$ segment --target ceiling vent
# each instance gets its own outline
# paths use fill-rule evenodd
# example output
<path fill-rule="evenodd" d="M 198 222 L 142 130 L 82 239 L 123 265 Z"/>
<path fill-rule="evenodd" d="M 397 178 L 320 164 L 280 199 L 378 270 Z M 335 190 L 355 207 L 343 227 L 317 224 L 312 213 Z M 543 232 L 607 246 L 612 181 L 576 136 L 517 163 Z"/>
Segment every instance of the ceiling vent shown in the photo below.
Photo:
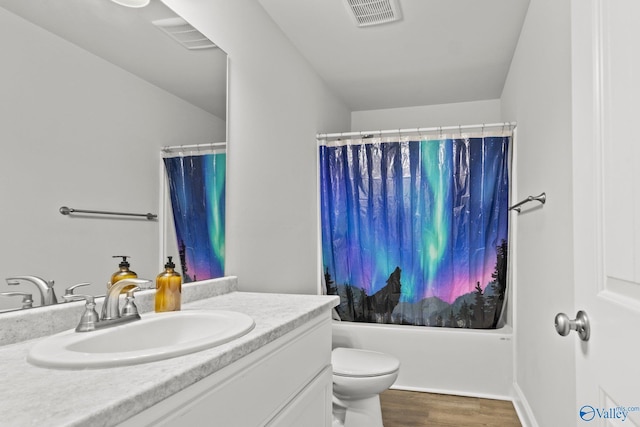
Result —
<path fill-rule="evenodd" d="M 401 17 L 400 10 L 397 0 L 345 0 L 347 7 L 352 13 L 358 27 L 364 27 L 382 24 L 400 20 Z"/>
<path fill-rule="evenodd" d="M 178 17 L 152 21 L 152 24 L 156 26 L 186 48 L 191 50 L 200 49 L 213 48 L 218 47 L 204 35 L 183 19 Z"/>

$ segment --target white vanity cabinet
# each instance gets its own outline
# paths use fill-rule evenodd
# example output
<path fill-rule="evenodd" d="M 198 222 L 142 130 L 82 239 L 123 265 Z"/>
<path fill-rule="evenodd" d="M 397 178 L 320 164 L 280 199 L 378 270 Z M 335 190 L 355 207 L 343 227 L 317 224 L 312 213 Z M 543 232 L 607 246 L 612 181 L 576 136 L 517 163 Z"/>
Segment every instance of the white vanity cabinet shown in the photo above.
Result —
<path fill-rule="evenodd" d="M 270 426 L 287 427 L 327 427 L 331 425 L 332 378 L 331 361 L 331 323 L 330 318 L 326 312 L 209 376 L 121 423 L 120 427 L 160 426 L 193 427 L 197 426 L 244 427 Z"/>
<path fill-rule="evenodd" d="M 0 358 L 3 364 L 3 386 L 0 390 L 0 425 L 28 427 L 54 426 L 59 427 L 85 426 L 122 427 L 162 426 L 253 427 L 257 426 L 304 427 L 329 427 L 331 423 L 332 380 L 331 367 L 331 308 L 339 303 L 338 296 L 255 293 L 237 291 L 237 277 L 227 277 L 183 285 L 183 309 L 236 311 L 251 315 L 256 326 L 245 335 L 227 343 L 183 356 L 129 366 L 71 371 L 35 366 L 26 361 L 30 350 L 41 338 L 74 327 L 84 308 L 82 304 L 71 303 L 8 313 L 0 324 Z M 145 313 L 153 310 L 154 292 L 141 290 L 136 298 L 144 323 Z M 38 397 L 38 411 L 33 410 L 34 395 Z M 69 398 L 69 390 L 73 390 L 73 399 Z M 47 390 L 46 397 L 42 398 L 42 390 Z"/>

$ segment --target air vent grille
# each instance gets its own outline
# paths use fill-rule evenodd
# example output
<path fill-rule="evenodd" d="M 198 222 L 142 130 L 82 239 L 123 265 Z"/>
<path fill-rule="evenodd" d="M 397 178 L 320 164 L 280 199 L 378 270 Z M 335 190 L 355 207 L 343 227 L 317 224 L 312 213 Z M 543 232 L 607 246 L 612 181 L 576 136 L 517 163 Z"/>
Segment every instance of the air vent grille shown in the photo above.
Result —
<path fill-rule="evenodd" d="M 171 18 L 153 21 L 152 23 L 179 43 L 186 48 L 191 50 L 198 49 L 214 48 L 217 47 L 213 42 L 183 19 L 179 17 Z"/>
<path fill-rule="evenodd" d="M 358 27 L 363 27 L 382 24 L 399 20 L 401 18 L 399 6 L 395 0 L 345 0 L 347 6 L 352 13 Z"/>

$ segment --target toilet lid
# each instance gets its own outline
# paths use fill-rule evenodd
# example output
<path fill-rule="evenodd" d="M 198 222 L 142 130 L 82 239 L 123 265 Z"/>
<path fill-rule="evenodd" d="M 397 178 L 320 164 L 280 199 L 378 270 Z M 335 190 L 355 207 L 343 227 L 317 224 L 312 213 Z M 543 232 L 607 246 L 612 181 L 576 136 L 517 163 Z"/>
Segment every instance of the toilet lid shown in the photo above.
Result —
<path fill-rule="evenodd" d="M 360 377 L 369 377 L 390 374 L 396 372 L 399 368 L 400 363 L 398 359 L 392 356 L 382 353 L 366 350 L 346 348 L 335 348 L 332 352 L 333 375 Z"/>

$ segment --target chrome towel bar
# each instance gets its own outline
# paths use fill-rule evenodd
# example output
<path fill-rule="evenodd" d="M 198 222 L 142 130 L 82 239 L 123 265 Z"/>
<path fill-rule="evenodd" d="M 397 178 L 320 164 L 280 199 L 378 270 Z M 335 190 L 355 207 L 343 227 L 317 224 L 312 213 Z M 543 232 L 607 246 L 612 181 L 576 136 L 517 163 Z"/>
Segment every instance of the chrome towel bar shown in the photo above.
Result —
<path fill-rule="evenodd" d="M 537 196 L 530 196 L 523 200 L 510 207 L 509 210 L 514 210 L 518 212 L 520 214 L 521 210 L 520 206 L 533 201 L 537 201 L 544 205 L 546 201 L 546 193 L 544 192 Z"/>
<path fill-rule="evenodd" d="M 107 215 L 130 216 L 141 217 L 145 217 L 149 220 L 155 220 L 159 215 L 149 213 L 143 214 L 132 213 L 114 212 L 105 211 L 87 210 L 83 210 L 71 208 L 64 206 L 62 206 L 59 210 L 60 213 L 64 215 L 68 215 L 76 213 L 83 213 L 92 214 Z"/>

